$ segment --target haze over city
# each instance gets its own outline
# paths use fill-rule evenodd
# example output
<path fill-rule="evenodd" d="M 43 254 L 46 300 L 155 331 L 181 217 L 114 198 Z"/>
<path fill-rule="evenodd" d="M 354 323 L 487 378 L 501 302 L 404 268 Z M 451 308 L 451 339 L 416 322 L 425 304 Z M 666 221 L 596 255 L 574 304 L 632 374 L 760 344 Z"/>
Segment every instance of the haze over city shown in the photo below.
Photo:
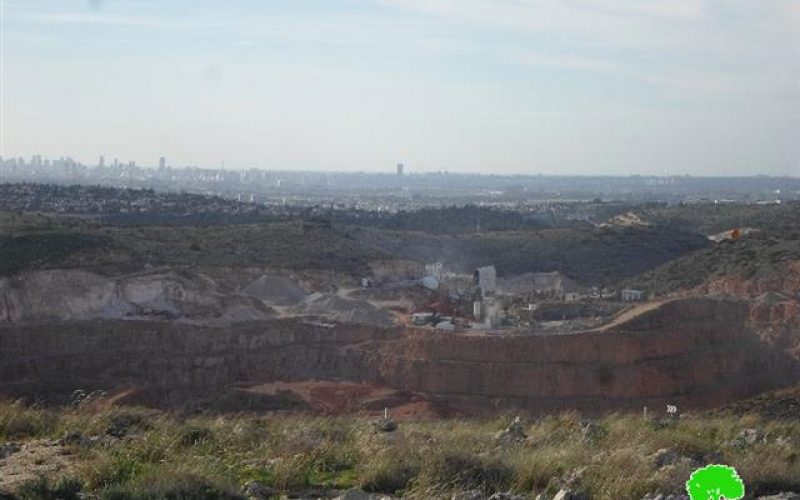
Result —
<path fill-rule="evenodd" d="M 594 174 L 798 175 L 800 162 L 800 5 L 791 1 L 585 1 L 393 0 L 333 1 L 164 1 L 6 0 L 4 4 L 3 156 L 70 156 L 91 165 L 102 155 L 154 166 L 161 155 L 182 166 L 322 170 L 391 170 L 401 160 L 412 171 L 554 174 Z"/>

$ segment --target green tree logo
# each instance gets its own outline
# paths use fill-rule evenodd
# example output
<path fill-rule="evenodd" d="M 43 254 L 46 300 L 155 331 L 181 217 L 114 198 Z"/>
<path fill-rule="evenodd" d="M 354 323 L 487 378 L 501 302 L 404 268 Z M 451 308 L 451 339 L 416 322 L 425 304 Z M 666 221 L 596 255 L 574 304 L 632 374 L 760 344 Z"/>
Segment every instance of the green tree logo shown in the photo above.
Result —
<path fill-rule="evenodd" d="M 691 500 L 738 500 L 744 497 L 745 491 L 745 487 L 743 482 L 734 468 L 726 465 L 710 465 L 695 471 L 686 484 L 688 494 Z"/>

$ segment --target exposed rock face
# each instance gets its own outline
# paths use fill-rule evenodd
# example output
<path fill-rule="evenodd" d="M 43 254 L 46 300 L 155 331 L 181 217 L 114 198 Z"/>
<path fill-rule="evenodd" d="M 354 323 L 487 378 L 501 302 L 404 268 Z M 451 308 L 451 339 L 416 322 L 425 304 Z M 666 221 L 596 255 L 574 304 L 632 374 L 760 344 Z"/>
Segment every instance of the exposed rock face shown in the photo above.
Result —
<path fill-rule="evenodd" d="M 163 269 L 111 277 L 85 271 L 61 269 L 29 272 L 10 278 L 0 278 L 0 324 L 37 324 L 97 320 L 171 321 L 205 326 L 226 327 L 244 322 L 268 320 L 277 316 L 277 308 L 292 308 L 293 313 L 320 316 L 339 322 L 384 326 L 391 326 L 395 320 L 390 312 L 376 307 L 365 300 L 355 300 L 337 295 L 309 294 L 289 277 L 278 275 L 271 276 L 265 275 L 233 287 L 221 286 L 211 278 L 201 273 Z"/>
<path fill-rule="evenodd" d="M 714 279 L 688 292 L 687 296 L 731 296 L 750 301 L 749 323 L 765 341 L 778 348 L 786 350 L 800 360 L 800 262 L 789 262 L 780 267 L 780 271 L 767 272 L 751 277 L 733 275 Z"/>
<path fill-rule="evenodd" d="M 240 294 L 227 294 L 222 292 L 214 281 L 200 274 L 167 270 L 138 273 L 119 277 L 108 277 L 80 270 L 51 270 L 30 272 L 11 278 L 0 278 L 0 324 L 40 323 L 90 320 L 94 319 L 175 320 L 215 325 L 226 325 L 241 321 L 263 320 L 274 316 L 269 307 L 256 297 Z"/>
<path fill-rule="evenodd" d="M 74 389 L 144 388 L 160 404 L 169 405 L 190 397 L 210 397 L 228 392 L 231 386 L 277 381 L 340 380 L 379 384 L 423 394 L 450 407 L 475 413 L 515 408 L 535 412 L 569 408 L 598 411 L 678 404 L 682 408 L 708 407 L 795 382 L 799 373 L 797 360 L 763 340 L 748 326 L 749 303 L 733 300 L 686 299 L 669 302 L 606 330 L 559 336 L 525 336 L 503 337 L 350 325 L 331 328 L 287 319 L 238 324 L 235 328 L 217 329 L 168 322 L 104 321 L 0 328 L 0 393 L 16 395 L 71 394 Z"/>
<path fill-rule="evenodd" d="M 800 262 L 791 262 L 786 264 L 782 272 L 767 273 L 763 275 L 750 278 L 734 275 L 713 279 L 694 289 L 693 292 L 705 295 L 717 295 L 724 294 L 742 297 L 755 297 L 770 292 L 779 292 L 795 296 L 800 289 Z"/>

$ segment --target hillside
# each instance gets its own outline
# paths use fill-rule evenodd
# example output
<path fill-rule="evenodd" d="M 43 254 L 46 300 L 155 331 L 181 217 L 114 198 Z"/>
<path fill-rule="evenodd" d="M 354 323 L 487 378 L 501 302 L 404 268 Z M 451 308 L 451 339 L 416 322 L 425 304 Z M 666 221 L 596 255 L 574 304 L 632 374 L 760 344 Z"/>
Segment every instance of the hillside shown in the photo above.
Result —
<path fill-rule="evenodd" d="M 786 202 L 785 203 L 765 205 L 736 203 L 711 203 L 687 204 L 664 207 L 649 207 L 643 206 L 636 209 L 639 216 L 643 219 L 656 225 L 674 228 L 678 230 L 691 231 L 709 235 L 739 227 L 756 227 L 763 231 L 776 232 L 779 236 L 796 238 L 800 235 L 800 202 Z"/>
<path fill-rule="evenodd" d="M 764 233 L 756 234 L 738 240 L 728 240 L 682 256 L 626 281 L 627 286 L 653 292 L 659 295 L 693 288 L 715 278 L 735 276 L 743 280 L 758 279 L 768 279 L 785 273 L 788 265 L 800 259 L 800 239 L 782 239 L 771 237 Z"/>
<path fill-rule="evenodd" d="M 653 228 L 554 229 L 486 232 L 475 234 L 454 235 L 407 231 L 393 231 L 310 222 L 221 225 L 138 226 L 104 224 L 90 219 L 47 215 L 21 215 L 5 214 L 0 221 L 8 236 L 0 246 L 0 258 L 10 263 L 3 268 L 6 274 L 26 269 L 82 267 L 109 272 L 138 270 L 144 266 L 213 267 L 241 267 L 266 266 L 275 268 L 325 270 L 356 277 L 368 274 L 370 261 L 388 258 L 409 259 L 424 263 L 442 260 L 452 269 L 468 272 L 481 265 L 494 264 L 501 275 L 558 270 L 578 281 L 590 284 L 612 283 L 647 270 L 710 244 L 706 239 L 696 234 Z M 49 242 L 47 246 L 37 245 L 38 240 Z"/>
<path fill-rule="evenodd" d="M 479 266 L 494 264 L 500 275 L 507 275 L 557 270 L 580 282 L 590 284 L 612 283 L 654 267 L 680 256 L 709 245 L 707 240 L 696 234 L 648 228 L 622 228 L 576 229 L 563 228 L 528 231 L 489 232 L 478 234 L 454 236 L 436 236 L 420 233 L 397 232 L 355 228 L 348 231 L 353 237 L 383 254 L 424 262 L 441 260 L 456 270 L 468 272 Z"/>

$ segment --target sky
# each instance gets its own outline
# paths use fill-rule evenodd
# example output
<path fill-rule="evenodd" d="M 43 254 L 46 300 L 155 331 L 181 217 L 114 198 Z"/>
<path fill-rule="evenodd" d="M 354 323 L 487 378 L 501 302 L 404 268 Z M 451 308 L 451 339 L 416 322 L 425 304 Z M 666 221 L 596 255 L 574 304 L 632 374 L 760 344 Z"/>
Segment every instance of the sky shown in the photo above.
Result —
<path fill-rule="evenodd" d="M 800 175 L 800 0 L 60 0 L 0 0 L 2 13 L 2 127 L 2 156 L 70 156 L 93 165 L 101 155 L 151 166 L 163 155 L 174 166 L 354 171 L 390 171 L 401 161 L 409 172 L 437 171 L 524 174 L 581 174 Z"/>

